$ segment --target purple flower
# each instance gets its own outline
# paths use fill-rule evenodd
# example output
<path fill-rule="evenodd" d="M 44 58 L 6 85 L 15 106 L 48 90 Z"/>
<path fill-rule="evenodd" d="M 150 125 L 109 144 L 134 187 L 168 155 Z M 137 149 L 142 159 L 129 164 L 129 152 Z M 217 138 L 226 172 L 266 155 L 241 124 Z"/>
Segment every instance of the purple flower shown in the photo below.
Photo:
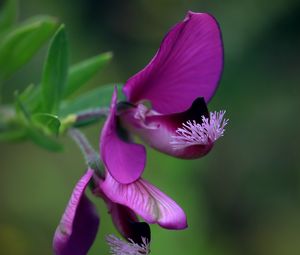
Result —
<path fill-rule="evenodd" d="M 215 93 L 223 68 L 223 48 L 220 30 L 216 21 L 213 17 L 207 14 L 189 12 L 185 19 L 173 27 L 165 37 L 157 53 L 146 67 L 127 81 L 122 90 L 127 98 L 127 102 L 117 102 L 117 88 L 113 94 L 109 115 L 101 132 L 100 149 L 101 158 L 104 164 L 105 173 L 100 177 L 89 169 L 76 185 L 61 221 L 55 233 L 53 244 L 55 255 L 85 255 L 95 239 L 99 224 L 99 218 L 93 205 L 84 193 L 89 183 L 93 193 L 105 201 L 111 215 L 115 227 L 129 243 L 108 235 L 107 240 L 114 254 L 149 254 L 150 230 L 148 223 L 156 223 L 167 229 L 182 229 L 187 227 L 186 216 L 182 209 L 170 198 L 153 185 L 141 178 L 146 162 L 146 151 L 144 146 L 133 142 L 131 134 L 135 134 L 154 148 L 169 155 L 182 158 L 198 158 L 208 153 L 211 149 L 215 141 L 223 135 L 227 120 L 223 119 L 225 111 L 215 112 L 208 112 L 207 104 Z M 138 217 L 144 218 L 145 222 L 139 222 Z"/>
<path fill-rule="evenodd" d="M 130 251 L 135 251 L 140 250 L 148 253 L 150 238 L 150 228 L 148 224 L 144 222 L 139 222 L 137 215 L 141 216 L 147 223 L 157 223 L 164 228 L 175 229 L 181 229 L 186 227 L 186 217 L 182 209 L 171 199 L 151 184 L 142 179 L 130 184 L 121 184 L 116 182 L 107 171 L 104 180 L 95 175 L 93 170 L 89 169 L 79 181 L 74 188 L 71 198 L 54 235 L 53 246 L 56 255 L 86 255 L 96 236 L 99 224 L 99 219 L 94 206 L 84 193 L 89 183 L 93 188 L 93 194 L 103 199 L 106 203 L 114 224 L 122 236 L 129 242 L 119 241 L 116 238 L 108 237 L 108 241 L 110 245 L 116 245 L 111 248 L 119 251 L 122 247 Z"/>
<path fill-rule="evenodd" d="M 209 113 L 206 105 L 214 94 L 221 76 L 223 65 L 223 49 L 220 29 L 215 19 L 210 14 L 189 12 L 184 20 L 173 27 L 164 38 L 158 51 L 154 57 L 146 67 L 127 81 L 122 90 L 129 101 L 117 103 L 115 91 L 113 96 L 111 112 L 102 131 L 100 144 L 101 156 L 108 170 L 114 179 L 121 183 L 126 184 L 136 181 L 141 175 L 144 169 L 146 160 L 146 149 L 141 145 L 133 143 L 127 131 L 131 131 L 155 149 L 170 155 L 181 158 L 198 158 L 207 154 L 211 149 L 215 141 L 223 135 L 227 120 L 223 120 L 224 112 Z M 152 108 L 146 107 L 146 102 L 150 103 Z"/>

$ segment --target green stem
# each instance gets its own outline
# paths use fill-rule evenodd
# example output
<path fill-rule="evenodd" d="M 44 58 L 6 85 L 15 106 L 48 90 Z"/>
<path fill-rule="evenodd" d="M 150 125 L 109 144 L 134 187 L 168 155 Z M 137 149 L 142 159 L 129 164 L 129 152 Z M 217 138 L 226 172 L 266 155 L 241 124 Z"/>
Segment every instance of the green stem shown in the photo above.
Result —
<path fill-rule="evenodd" d="M 63 133 L 71 127 L 77 128 L 82 126 L 86 126 L 92 124 L 102 118 L 107 116 L 109 112 L 109 108 L 92 108 L 94 109 L 90 109 L 76 113 L 72 113 L 68 115 L 68 116 L 61 120 L 62 125 L 59 132 Z"/>
<path fill-rule="evenodd" d="M 68 132 L 69 135 L 72 139 L 77 144 L 84 156 L 86 161 L 87 165 L 94 170 L 100 178 L 104 178 L 104 172 L 103 165 L 98 154 L 93 148 L 84 134 L 79 130 L 75 128 L 71 128 Z"/>
<path fill-rule="evenodd" d="M 76 122 L 82 122 L 89 121 L 91 119 L 98 119 L 107 116 L 109 112 L 109 108 L 94 108 L 96 109 L 91 109 L 78 113 L 76 118 Z"/>

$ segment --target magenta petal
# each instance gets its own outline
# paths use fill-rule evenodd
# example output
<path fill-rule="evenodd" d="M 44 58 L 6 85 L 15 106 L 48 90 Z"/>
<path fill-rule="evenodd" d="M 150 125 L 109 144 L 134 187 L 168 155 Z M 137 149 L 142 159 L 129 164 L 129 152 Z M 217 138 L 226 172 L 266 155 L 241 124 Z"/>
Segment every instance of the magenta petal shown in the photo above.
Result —
<path fill-rule="evenodd" d="M 120 139 L 117 133 L 117 121 L 116 110 L 117 94 L 117 90 L 115 90 L 112 99 L 111 107 L 111 111 L 102 130 L 100 142 L 100 149 L 101 157 L 107 169 L 110 173 L 118 182 L 126 184 L 133 182 L 138 179 L 141 175 L 145 167 L 146 161 L 146 152 L 144 146 L 132 143 L 126 142 Z"/>
<path fill-rule="evenodd" d="M 223 67 L 223 47 L 220 29 L 215 19 L 210 14 L 189 12 L 186 18 L 181 22 L 174 26 L 164 38 L 158 51 L 149 64 L 142 70 L 128 80 L 123 89 L 129 101 L 135 103 L 145 99 L 150 100 L 152 104 L 153 109 L 161 113 L 166 114 L 183 111 L 189 107 L 191 103 L 198 97 L 204 97 L 207 103 L 214 94 L 219 82 Z"/>
<path fill-rule="evenodd" d="M 109 199 L 116 203 L 118 203 L 126 206 L 133 210 L 136 214 L 140 215 L 147 223 L 157 223 L 164 228 L 173 229 L 183 229 L 187 227 L 187 223 L 185 214 L 181 208 L 170 198 L 154 186 L 146 181 L 142 179 L 130 184 L 121 184 L 117 182 L 107 173 L 105 181 L 99 184 L 101 189 Z"/>
<path fill-rule="evenodd" d="M 70 199 L 67 207 L 63 215 L 59 225 L 56 230 L 53 242 L 54 251 L 56 255 L 86 255 L 94 240 L 96 236 L 99 224 L 99 218 L 96 211 L 95 207 L 85 195 L 84 192 L 93 174 L 93 170 L 88 170 L 85 175 L 81 178 L 74 189 Z"/>
<path fill-rule="evenodd" d="M 204 117 L 209 118 L 209 113 L 204 98 L 197 98 L 186 111 L 172 114 L 158 114 L 151 111 L 144 111 L 140 104 L 139 106 L 125 111 L 120 114 L 120 119 L 127 129 L 139 136 L 147 144 L 159 151 L 178 158 L 191 159 L 199 158 L 204 156 L 212 149 L 213 145 L 212 141 L 202 144 L 193 143 L 193 144 L 186 143 L 186 146 L 178 146 L 174 145 L 175 137 L 178 136 L 177 130 L 183 127 L 184 124 L 190 121 L 200 124 L 202 123 Z M 135 116 L 142 116 L 138 118 Z"/>

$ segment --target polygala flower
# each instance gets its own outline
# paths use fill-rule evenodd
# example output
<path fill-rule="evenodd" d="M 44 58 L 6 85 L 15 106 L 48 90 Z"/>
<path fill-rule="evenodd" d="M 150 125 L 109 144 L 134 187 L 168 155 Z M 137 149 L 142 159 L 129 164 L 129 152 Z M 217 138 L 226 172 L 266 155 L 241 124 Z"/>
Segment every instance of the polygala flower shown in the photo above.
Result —
<path fill-rule="evenodd" d="M 121 184 L 114 180 L 106 170 L 104 179 L 97 176 L 92 169 L 88 169 L 87 171 L 79 181 L 74 189 L 69 202 L 55 233 L 53 243 L 53 248 L 56 255 L 86 255 L 92 244 L 96 236 L 100 220 L 94 205 L 85 194 L 85 190 L 89 184 L 92 188 L 93 194 L 98 197 L 102 198 L 105 202 L 111 215 L 114 224 L 119 233 L 128 241 L 123 241 L 115 237 L 108 236 L 107 240 L 115 254 L 145 254 L 149 254 L 150 240 L 150 228 L 147 223 L 156 223 L 165 228 L 172 229 L 181 229 L 187 227 L 186 217 L 182 209 L 171 199 L 147 181 L 140 179 L 133 183 L 129 184 Z M 141 222 L 138 219 L 137 215 L 141 216 L 146 222 Z"/>
<path fill-rule="evenodd" d="M 208 112 L 207 104 L 214 94 L 221 76 L 223 65 L 223 49 L 220 29 L 215 19 L 209 14 L 189 12 L 184 20 L 173 27 L 164 38 L 158 51 L 154 57 L 146 67 L 127 81 L 123 88 L 123 92 L 126 97 L 126 101 L 118 102 L 118 90 L 114 89 L 109 113 L 101 133 L 100 148 L 100 154 L 104 167 L 103 173 L 97 164 L 92 164 L 96 171 L 89 169 L 78 182 L 74 189 L 67 207 L 56 230 L 53 242 L 53 247 L 56 255 L 86 255 L 96 236 L 99 225 L 100 219 L 93 204 L 85 194 L 86 187 L 90 187 L 94 195 L 104 200 L 116 228 L 124 238 L 123 240 L 111 235 L 106 236 L 107 241 L 111 248 L 111 253 L 117 255 L 128 255 L 149 254 L 151 237 L 149 224 L 157 224 L 164 228 L 171 229 L 183 229 L 187 227 L 186 215 L 177 203 L 153 185 L 141 177 L 146 163 L 146 151 L 144 146 L 133 142 L 132 134 L 138 135 L 142 140 L 161 152 L 180 158 L 190 159 L 204 156 L 211 150 L 216 140 L 223 136 L 228 120 L 224 119 L 225 111 L 215 112 Z M 146 222 L 140 222 L 138 217 L 142 218 Z"/>
<path fill-rule="evenodd" d="M 198 158 L 207 154 L 212 148 L 215 141 L 223 135 L 227 120 L 223 119 L 225 111 L 210 113 L 207 108 L 207 104 L 211 99 L 215 92 L 220 79 L 223 67 L 223 47 L 220 29 L 215 19 L 210 14 L 189 12 L 184 20 L 173 27 L 164 38 L 157 53 L 146 67 L 128 80 L 122 89 L 128 101 L 116 103 L 117 91 L 114 92 L 110 114 L 102 131 L 100 146 L 101 156 L 108 170 L 114 179 L 123 184 L 131 183 L 139 179 L 145 167 L 146 153 L 144 146 L 133 143 L 128 131 L 137 135 L 145 142 L 154 148 L 162 152 L 176 157 L 188 159 Z"/>

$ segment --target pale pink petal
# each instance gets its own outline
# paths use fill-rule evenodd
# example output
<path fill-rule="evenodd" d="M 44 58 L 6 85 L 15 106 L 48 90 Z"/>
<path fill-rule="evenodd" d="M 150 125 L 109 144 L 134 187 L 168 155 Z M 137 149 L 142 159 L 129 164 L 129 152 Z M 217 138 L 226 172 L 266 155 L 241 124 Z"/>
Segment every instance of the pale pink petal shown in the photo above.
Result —
<path fill-rule="evenodd" d="M 221 76 L 223 65 L 223 47 L 220 29 L 215 19 L 211 15 L 204 13 L 197 13 L 189 12 L 184 20 L 173 27 L 164 38 L 158 51 L 149 64 L 142 70 L 128 80 L 123 89 L 123 91 L 130 102 L 136 103 L 142 100 L 150 100 L 154 110 L 164 114 L 173 113 L 183 111 L 189 107 L 191 103 L 198 97 L 204 97 L 207 103 L 214 94 Z"/>
<path fill-rule="evenodd" d="M 75 187 L 72 194 L 66 209 L 63 215 L 59 225 L 56 230 L 53 242 L 54 251 L 56 255 L 86 255 L 94 240 L 96 236 L 99 224 L 99 218 L 97 214 L 96 209 L 89 199 L 84 194 L 86 188 L 93 174 L 93 170 L 88 170 L 85 175 L 81 178 Z"/>
<path fill-rule="evenodd" d="M 100 187 L 107 197 L 114 202 L 128 207 L 144 219 L 147 223 L 156 223 L 165 228 L 172 229 L 183 229 L 187 227 L 186 217 L 184 212 L 174 201 L 154 186 L 146 181 L 142 179 L 130 184 L 121 184 L 116 181 L 107 173 L 105 181 L 100 183 Z"/>
<path fill-rule="evenodd" d="M 100 149 L 101 157 L 107 169 L 110 173 L 118 182 L 123 183 L 130 183 L 138 179 L 141 175 L 145 167 L 146 161 L 146 152 L 144 146 L 128 142 L 126 142 L 119 137 L 117 128 L 117 124 L 118 120 L 116 114 L 117 90 L 115 89 L 112 99 L 110 114 L 108 117 L 102 130 L 100 141 Z"/>

